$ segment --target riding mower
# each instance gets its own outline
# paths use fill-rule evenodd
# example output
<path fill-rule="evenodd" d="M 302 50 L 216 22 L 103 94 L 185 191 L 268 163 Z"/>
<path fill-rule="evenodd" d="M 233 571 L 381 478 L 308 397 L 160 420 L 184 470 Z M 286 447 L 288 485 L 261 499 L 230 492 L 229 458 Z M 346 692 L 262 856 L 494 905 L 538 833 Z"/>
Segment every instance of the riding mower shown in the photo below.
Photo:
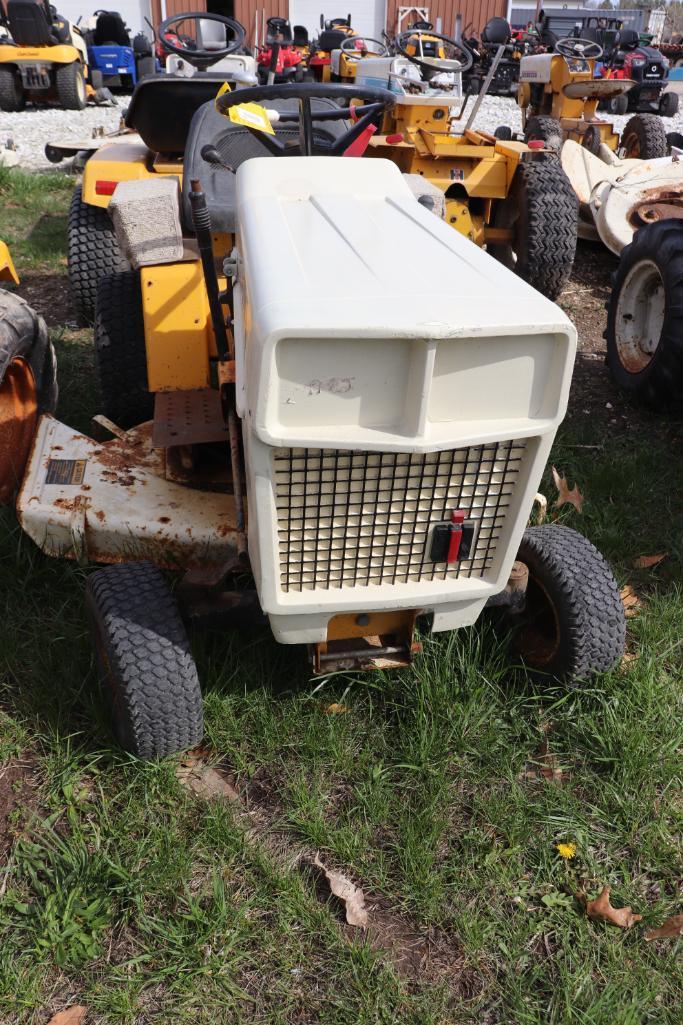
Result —
<path fill-rule="evenodd" d="M 332 55 L 334 51 L 339 50 L 346 39 L 358 37 L 351 25 L 351 14 L 346 18 L 337 18 L 326 21 L 322 14 L 320 18 L 321 33 L 312 48 L 308 64 L 312 77 L 317 81 L 326 83 L 332 81 Z"/>
<path fill-rule="evenodd" d="M 7 0 L 5 11 L 0 7 L 2 21 L 12 39 L 0 41 L 0 109 L 6 112 L 21 111 L 28 100 L 34 103 L 57 101 L 65 108 L 79 110 L 85 107 L 89 96 L 102 86 L 101 78 L 96 74 L 89 75 L 86 45 L 78 29 L 60 17 L 46 0 Z"/>
<path fill-rule="evenodd" d="M 607 104 L 611 113 L 643 112 L 658 113 L 662 116 L 671 117 L 678 112 L 679 98 L 677 93 L 665 91 L 667 86 L 669 62 L 658 49 L 641 44 L 639 34 L 633 29 L 623 28 L 617 33 L 612 47 L 609 51 L 601 72 L 604 78 L 630 81 L 629 91 L 612 98 Z"/>
<path fill-rule="evenodd" d="M 418 37 L 422 30 L 410 29 L 395 39 L 397 56 L 364 60 L 358 63 L 357 84 L 384 84 L 396 94 L 396 103 L 386 115 L 380 131 L 371 138 L 367 154 L 393 160 L 404 173 L 414 176 L 415 184 L 430 183 L 432 203 L 440 209 L 447 223 L 498 258 L 550 298 L 555 298 L 565 285 L 571 272 L 576 244 L 577 202 L 559 162 L 545 160 L 543 144 L 499 139 L 472 126 L 505 49 L 501 45 L 463 129 L 456 131 L 467 109 L 468 97 L 461 101 L 461 79 L 472 67 L 473 55 L 463 42 L 429 31 L 447 57 L 421 57 Z"/>
<path fill-rule="evenodd" d="M 303 80 L 306 66 L 301 49 L 294 46 L 294 36 L 290 22 L 284 17 L 271 17 L 266 21 L 267 28 L 265 44 L 257 53 L 258 77 L 261 82 L 269 84 Z"/>
<path fill-rule="evenodd" d="M 87 46 L 90 68 L 98 70 L 101 74 L 104 85 L 110 88 L 132 89 L 141 77 L 155 73 L 156 63 L 150 42 L 145 34 L 139 33 L 133 40 L 119 12 L 98 10 L 82 29 Z"/>
<path fill-rule="evenodd" d="M 371 57 L 386 57 L 389 53 L 389 49 L 385 42 L 368 37 L 354 36 L 347 36 L 338 48 L 331 52 L 330 81 L 351 83 L 355 82 L 358 62 Z"/>
<path fill-rule="evenodd" d="M 196 112 L 190 131 L 179 192 L 168 178 L 120 182 L 113 198 L 117 230 L 134 269 L 101 282 L 96 333 L 100 375 L 112 395 L 148 394 L 150 421 L 127 429 L 100 418 L 113 440 L 94 440 L 37 411 L 41 389 L 33 387 L 34 437 L 24 449 L 16 510 L 23 529 L 46 554 L 105 566 L 88 575 L 86 598 L 98 671 L 116 737 L 127 750 L 144 759 L 164 756 L 199 743 L 203 732 L 201 691 L 183 620 L 228 627 L 249 614 L 266 618 L 278 643 L 307 647 L 314 674 L 406 667 L 421 647 L 415 624 L 437 633 L 472 625 L 487 607 L 495 607 L 514 636 L 515 659 L 544 679 L 576 686 L 619 663 L 624 648 L 625 616 L 614 577 L 594 546 L 567 526 L 526 526 L 556 430 L 566 410 L 577 332 L 562 311 L 423 207 L 392 161 L 347 159 L 358 140 L 390 114 L 398 96 L 379 87 L 292 83 L 225 92 Z M 9 404 L 4 376 L 0 380 L 0 417 Z M 410 302 L 400 268 L 410 260 Z M 0 458 L 0 481 L 11 476 Z M 245 124 L 255 151 L 245 148 Z"/>
<path fill-rule="evenodd" d="M 467 45 L 474 53 L 475 63 L 469 75 L 468 85 L 471 91 L 476 93 L 485 79 L 501 45 L 506 47 L 505 55 L 498 61 L 496 71 L 488 90 L 489 95 L 512 96 L 516 95 L 519 76 L 519 63 L 525 48 L 524 45 L 513 39 L 513 32 L 509 22 L 503 17 L 494 17 L 487 22 L 482 31 L 480 42 L 473 37 L 467 39 Z"/>
<path fill-rule="evenodd" d="M 238 53 L 245 40 L 245 29 L 236 21 L 218 15 L 198 13 L 172 16 L 160 25 L 158 37 L 168 54 L 167 73 L 145 78 L 138 83 L 125 116 L 125 135 L 114 137 L 95 151 L 85 166 L 81 185 L 75 189 L 70 209 L 67 228 L 69 281 L 73 306 L 80 323 L 93 323 L 98 280 L 105 275 L 126 268 L 130 265 L 120 250 L 107 209 L 113 192 L 120 181 L 167 177 L 177 180 L 182 176 L 183 154 L 192 117 L 200 106 L 213 98 L 226 81 L 237 86 L 256 82 L 254 59 Z M 213 22 L 224 31 L 227 42 L 221 48 L 190 48 L 178 36 L 179 24 Z"/>
<path fill-rule="evenodd" d="M 522 122 L 525 141 L 542 140 L 550 149 L 559 150 L 566 139 L 573 140 L 597 155 L 603 144 L 615 153 L 618 149 L 628 157 L 639 157 L 646 160 L 665 156 L 667 151 L 666 135 L 662 122 L 657 116 L 649 114 L 636 115 L 629 120 L 620 138 L 610 122 L 598 118 L 596 114 L 599 102 L 624 94 L 632 87 L 632 83 L 622 79 L 595 78 L 595 65 L 603 56 L 602 46 L 592 40 L 573 37 L 556 40 L 554 51 L 523 57 L 520 63 L 520 81 L 518 101 L 522 111 Z"/>

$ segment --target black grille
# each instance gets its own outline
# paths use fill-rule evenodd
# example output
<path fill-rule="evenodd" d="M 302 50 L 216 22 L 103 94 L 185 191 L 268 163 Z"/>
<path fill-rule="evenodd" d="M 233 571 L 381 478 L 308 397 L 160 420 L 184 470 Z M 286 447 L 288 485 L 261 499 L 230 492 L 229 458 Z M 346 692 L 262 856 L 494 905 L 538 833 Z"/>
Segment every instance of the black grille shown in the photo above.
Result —
<path fill-rule="evenodd" d="M 285 592 L 419 582 L 463 577 L 483 577 L 491 567 L 497 543 L 516 484 L 525 451 L 525 441 L 506 442 L 424 454 L 304 449 L 275 449 L 273 459 L 278 526 L 281 587 Z M 439 522 L 447 522 L 455 509 L 466 511 L 466 519 L 474 521 L 475 531 L 470 558 L 450 565 L 430 562 L 430 542 L 433 529 Z"/>

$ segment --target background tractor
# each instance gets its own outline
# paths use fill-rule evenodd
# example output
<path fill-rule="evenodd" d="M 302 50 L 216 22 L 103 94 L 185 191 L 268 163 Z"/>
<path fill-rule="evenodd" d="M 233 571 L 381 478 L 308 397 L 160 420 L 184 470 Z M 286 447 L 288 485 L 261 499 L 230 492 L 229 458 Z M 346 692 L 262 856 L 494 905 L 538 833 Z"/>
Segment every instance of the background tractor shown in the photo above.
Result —
<path fill-rule="evenodd" d="M 101 73 L 103 84 L 109 88 L 132 90 L 140 78 L 146 75 L 154 74 L 156 65 L 151 43 L 143 32 L 132 38 L 119 12 L 99 10 L 95 13 L 81 29 L 87 45 L 88 59 L 90 68 Z"/>

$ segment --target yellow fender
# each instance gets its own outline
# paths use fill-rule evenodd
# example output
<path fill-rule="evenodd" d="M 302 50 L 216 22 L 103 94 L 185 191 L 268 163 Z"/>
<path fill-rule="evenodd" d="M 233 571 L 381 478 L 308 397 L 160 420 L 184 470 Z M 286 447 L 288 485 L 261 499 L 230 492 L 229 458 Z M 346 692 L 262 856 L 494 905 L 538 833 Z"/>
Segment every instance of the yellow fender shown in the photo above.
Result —
<path fill-rule="evenodd" d="M 82 61 L 82 55 L 75 46 L 68 44 L 55 44 L 57 45 L 34 47 L 23 47 L 0 45 L 0 63 L 8 63 L 17 64 L 25 61 L 30 62 L 41 61 L 48 63 L 70 64 L 76 61 Z"/>
<path fill-rule="evenodd" d="M 20 279 L 17 273 L 8 247 L 5 242 L 0 240 L 0 280 L 7 280 L 19 284 Z"/>

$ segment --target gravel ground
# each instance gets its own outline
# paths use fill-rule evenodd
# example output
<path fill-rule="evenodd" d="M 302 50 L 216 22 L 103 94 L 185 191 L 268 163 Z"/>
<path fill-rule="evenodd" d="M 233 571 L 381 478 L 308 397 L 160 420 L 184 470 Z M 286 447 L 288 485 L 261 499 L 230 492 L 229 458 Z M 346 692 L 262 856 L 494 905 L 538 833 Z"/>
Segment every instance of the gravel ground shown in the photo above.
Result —
<path fill-rule="evenodd" d="M 0 113 L 0 145 L 8 138 L 13 139 L 19 159 L 19 166 L 35 169 L 43 169 L 53 167 L 47 160 L 44 153 L 45 142 L 53 141 L 90 138 L 95 130 L 102 127 L 106 133 L 116 129 L 129 101 L 129 96 L 119 95 L 117 107 L 89 107 L 80 112 L 51 108 L 33 108 L 21 113 Z M 484 101 L 477 117 L 476 126 L 492 132 L 500 125 L 508 125 L 515 130 L 521 130 L 520 111 L 515 101 L 509 98 L 487 97 Z M 683 110 L 675 118 L 665 119 L 666 131 L 683 131 Z M 613 117 L 616 128 L 621 131 L 631 115 Z M 69 162 L 64 162 L 58 166 L 68 170 Z"/>

